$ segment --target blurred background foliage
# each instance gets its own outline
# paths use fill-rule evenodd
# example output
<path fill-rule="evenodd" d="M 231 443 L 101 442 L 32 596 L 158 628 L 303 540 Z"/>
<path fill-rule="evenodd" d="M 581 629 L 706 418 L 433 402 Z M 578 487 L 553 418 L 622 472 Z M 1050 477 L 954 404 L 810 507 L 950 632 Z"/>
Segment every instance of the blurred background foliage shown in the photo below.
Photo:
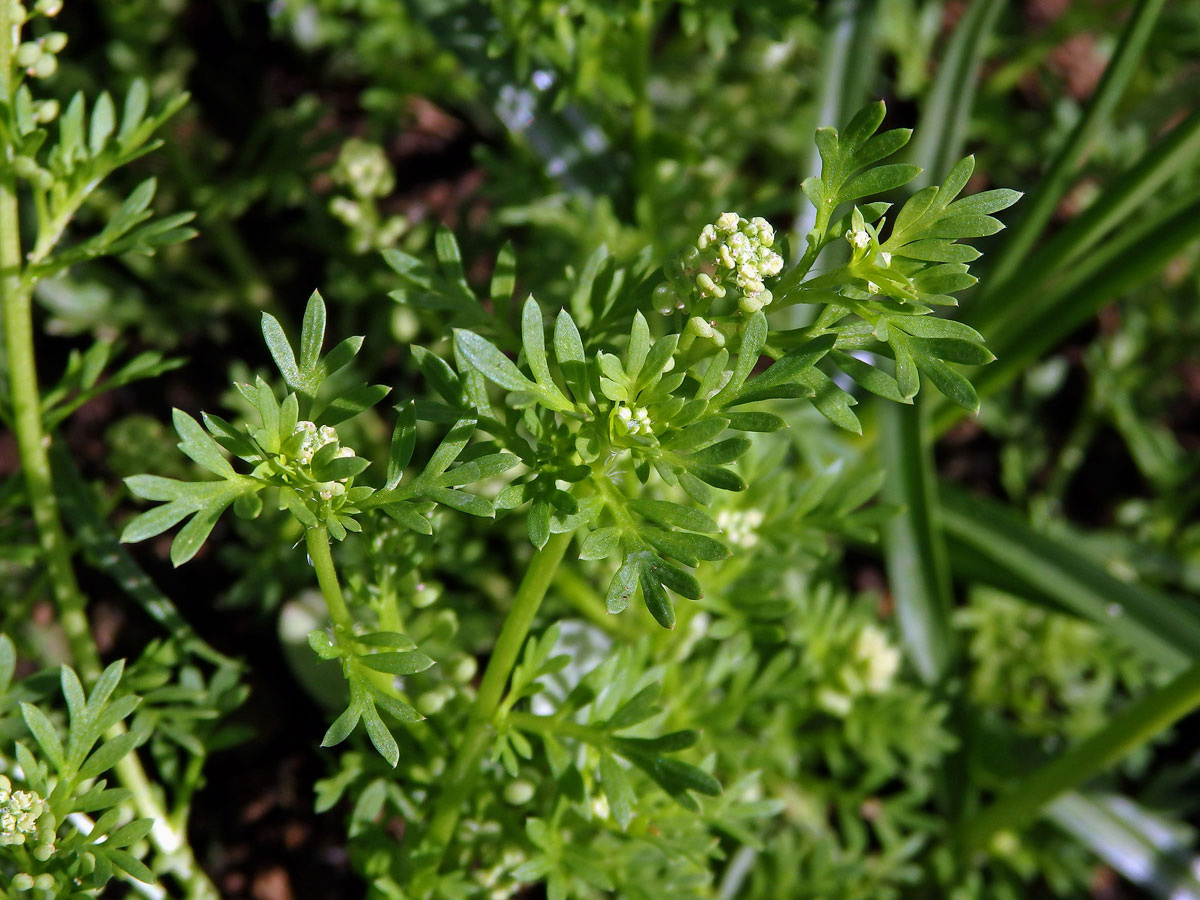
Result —
<path fill-rule="evenodd" d="M 47 89 L 64 102 L 77 90 L 122 92 L 140 76 L 158 97 L 183 88 L 192 100 L 171 124 L 163 150 L 141 160 L 91 199 L 80 221 L 104 221 L 127 188 L 153 173 L 162 211 L 196 209 L 199 238 L 156 255 L 92 262 L 38 286 L 46 382 L 53 383 L 71 350 L 121 338 L 124 356 L 149 347 L 191 360 L 189 366 L 89 402 L 62 427 L 105 512 L 124 502 L 118 478 L 136 472 L 185 473 L 157 410 L 239 405 L 221 386 L 267 368 L 256 320 L 268 310 L 293 330 L 310 290 L 321 287 L 337 334 L 369 334 L 363 362 L 374 381 L 420 383 L 406 345 L 443 334 L 435 313 L 386 300 L 399 283 L 377 251 L 429 252 L 439 222 L 457 231 L 472 282 L 485 282 L 500 245 L 515 242 L 520 290 L 567 298 L 602 244 L 620 260 L 663 259 L 726 208 L 767 217 L 782 231 L 801 214 L 800 181 L 815 170 L 811 134 L 871 97 L 887 98 L 890 125 L 910 126 L 937 103 L 940 66 L 969 5 L 957 0 L 842 0 L 833 3 L 592 0 L 97 0 L 67 3 L 56 24 L 72 41 Z M 862 487 L 862 445 L 819 426 L 793 428 L 792 468 L 756 482 L 739 525 L 772 566 L 718 565 L 706 600 L 681 619 L 682 642 L 639 619 L 571 618 L 599 602 L 587 576 L 563 574 L 549 614 L 645 659 L 673 659 L 663 677 L 669 715 L 708 722 L 720 769 L 758 774 L 727 789 L 710 851 L 677 877 L 678 897 L 1200 897 L 1191 850 L 1200 802 L 1194 720 L 1125 760 L 1100 787 L 1125 795 L 1073 794 L 1028 831 L 996 834 L 986 864 L 964 873 L 938 848 L 947 773 L 967 754 L 974 782 L 998 788 L 1017 771 L 1101 727 L 1115 711 L 1162 682 L 1169 670 L 1097 625 L 997 577 L 960 578 L 953 627 L 964 651 L 969 716 L 901 661 L 894 607 L 873 535 L 883 515 L 847 518 L 841 500 Z M 936 447 L 943 479 L 1010 504 L 1034 533 L 1064 540 L 1090 564 L 1122 582 L 1147 584 L 1192 610 L 1200 584 L 1200 312 L 1195 228 L 1163 266 L 1147 272 L 985 399 L 980 417 L 951 427 Z M 311 699 L 270 673 L 290 653 L 310 574 L 294 565 L 298 528 L 269 511 L 235 540 L 212 542 L 197 571 L 169 572 L 163 541 L 139 558 L 205 636 L 227 653 L 253 652 L 257 738 L 215 761 L 211 780 L 269 784 L 257 812 L 225 798 L 195 812 L 227 897 L 265 897 L 270 878 L 290 878 L 293 895 L 362 896 L 346 872 L 341 825 L 310 825 L 308 785 L 318 776 L 320 806 L 363 789 L 359 803 L 342 802 L 352 866 L 382 898 L 402 896 L 389 878 L 388 845 L 411 802 L 372 755 L 348 751 L 324 768 L 306 750 L 319 736 Z M 1129 18 L 1131 3 L 1028 0 L 990 4 L 974 102 L 956 123 L 977 164 L 968 192 L 1001 185 L 1032 191 L 1082 118 Z M 438 523 L 438 542 L 403 532 L 369 545 L 346 545 L 363 596 L 383 582 L 412 598 L 404 619 L 445 655 L 468 657 L 488 640 L 495 605 L 511 592 L 523 525 L 455 517 Z M 1086 219 L 1105 186 L 1195 111 L 1200 74 L 1200 1 L 1175 0 L 1158 15 L 1133 75 L 1053 210 L 1048 236 Z M 20 631 L 45 605 L 12 478 L 0 499 L 0 631 Z M 502 836 L 482 834 L 471 851 L 495 864 L 467 875 L 461 896 L 510 896 L 518 863 Z M 147 625 L 120 608 L 117 584 L 99 573 L 91 586 L 112 652 L 132 653 Z M 440 668 L 420 677 L 434 705 L 463 704 L 460 688 Z M 1159 203 L 1196 194 L 1200 172 L 1181 165 L 1159 189 Z M 367 417 L 348 426 L 358 446 L 380 450 L 388 439 L 382 423 Z M 421 559 L 421 572 L 397 570 L 387 541 L 402 542 Z M 436 778 L 440 759 L 425 748 L 424 778 Z M 310 709 L 286 723 L 271 704 Z M 664 845 L 699 826 L 682 817 Z M 264 652 L 261 637 L 279 627 L 282 642 Z M 481 808 L 482 819 L 515 812 Z"/>

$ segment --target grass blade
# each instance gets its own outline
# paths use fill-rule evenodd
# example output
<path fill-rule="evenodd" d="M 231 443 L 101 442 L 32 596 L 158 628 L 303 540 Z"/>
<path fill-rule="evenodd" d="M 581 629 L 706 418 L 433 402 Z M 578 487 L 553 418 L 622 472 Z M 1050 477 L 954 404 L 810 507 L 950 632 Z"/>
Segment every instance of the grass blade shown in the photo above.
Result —
<path fill-rule="evenodd" d="M 1154 196 L 1172 178 L 1195 167 L 1200 159 L 1200 110 L 1197 110 L 1145 153 L 1139 161 L 1107 187 L 1097 199 L 1050 240 L 1039 247 L 1022 266 L 1018 283 L 1004 286 L 1005 303 L 982 303 L 970 305 L 967 317 L 978 328 L 988 330 L 1010 310 L 1026 308 L 1030 302 L 1039 302 L 1045 285 L 1052 285 L 1054 278 L 1088 264 L 1091 250 L 1115 229 L 1132 221 L 1131 216 Z M 981 287 L 980 296 L 987 297 L 996 292 L 996 283 L 989 279 Z"/>
<path fill-rule="evenodd" d="M 1001 289 L 1023 269 L 1023 264 L 1043 232 L 1060 200 L 1085 159 L 1095 135 L 1110 118 L 1115 106 L 1141 62 L 1143 49 L 1165 4 L 1165 0 L 1140 0 L 1128 22 L 1119 43 L 1083 116 L 1051 164 L 1045 176 L 1031 194 L 1021 218 L 1011 232 L 990 274 L 991 289 L 976 298 L 979 302 L 989 296 L 1000 294 Z"/>
<path fill-rule="evenodd" d="M 959 157 L 964 141 L 977 86 L 977 74 L 982 61 L 983 49 L 1005 4 L 1003 0 L 974 0 L 958 24 L 939 66 L 936 80 L 926 101 L 910 147 L 910 158 L 925 169 L 910 185 L 912 191 L 924 187 L 949 170 Z"/>
<path fill-rule="evenodd" d="M 1047 807 L 1046 817 L 1126 878 L 1163 900 L 1200 900 L 1200 881 L 1192 873 L 1199 870 L 1200 861 L 1191 850 L 1190 827 L 1181 822 L 1168 819 L 1143 808 L 1128 798 L 1111 794 L 1087 794 L 1068 792 Z"/>
<path fill-rule="evenodd" d="M 889 403 L 880 408 L 879 437 L 887 471 L 882 494 L 884 501 L 902 508 L 885 526 L 883 542 L 889 587 L 894 597 L 901 633 L 910 658 L 925 682 L 937 683 L 949 672 L 954 658 L 953 631 L 949 621 L 952 599 L 944 542 L 934 520 L 936 482 L 932 462 L 932 450 L 927 440 L 920 407 Z"/>
<path fill-rule="evenodd" d="M 956 575 L 988 582 L 1030 600 L 1066 610 L 1094 622 L 1149 659 L 1180 668 L 1200 655 L 1200 614 L 1148 587 L 1121 581 L 1063 540 L 1032 530 L 1019 515 L 996 503 L 944 483 L 941 487 L 941 522 L 952 550 L 951 558 Z"/>
<path fill-rule="evenodd" d="M 943 537 L 935 519 L 937 485 L 924 401 L 920 400 L 914 408 L 888 402 L 880 410 L 880 451 L 887 473 L 883 490 L 885 501 L 899 505 L 902 511 L 890 520 L 884 530 L 884 546 L 889 584 L 896 602 L 897 614 L 906 648 L 923 679 L 933 684 L 948 675 L 955 659 L 954 632 L 949 620 L 952 606 L 951 587 Z M 925 178 L 941 176 L 959 156 L 972 106 L 983 49 L 1003 4 L 997 0 L 974 0 L 952 38 L 917 131 L 921 136 L 910 158 L 925 169 Z"/>
<path fill-rule="evenodd" d="M 1083 784 L 1134 750 L 1156 737 L 1180 719 L 1200 706 L 1200 663 L 1195 663 L 1164 686 L 1132 702 L 1110 720 L 1108 725 L 1036 770 L 966 824 L 962 837 L 963 849 L 969 854 L 985 849 L 997 832 L 1019 829 L 1037 816 L 1048 803 L 1065 793 Z"/>

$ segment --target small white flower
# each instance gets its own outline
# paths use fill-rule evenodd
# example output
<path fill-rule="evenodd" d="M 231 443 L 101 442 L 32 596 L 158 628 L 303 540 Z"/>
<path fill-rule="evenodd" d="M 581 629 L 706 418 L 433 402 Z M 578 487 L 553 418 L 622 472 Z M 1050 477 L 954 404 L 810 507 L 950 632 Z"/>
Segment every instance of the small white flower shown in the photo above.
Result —
<path fill-rule="evenodd" d="M 865 249 L 870 245 L 871 239 L 870 234 L 864 230 L 848 230 L 845 236 L 846 240 L 853 246 L 858 249 Z"/>
<path fill-rule="evenodd" d="M 863 666 L 864 686 L 868 694 L 879 694 L 887 690 L 900 667 L 901 657 L 899 649 L 892 645 L 884 631 L 873 624 L 868 624 L 856 639 L 853 650 L 855 658 Z"/>
<path fill-rule="evenodd" d="M 729 234 L 737 230 L 740 220 L 740 216 L 734 212 L 726 212 L 717 218 L 715 225 L 716 230 Z"/>

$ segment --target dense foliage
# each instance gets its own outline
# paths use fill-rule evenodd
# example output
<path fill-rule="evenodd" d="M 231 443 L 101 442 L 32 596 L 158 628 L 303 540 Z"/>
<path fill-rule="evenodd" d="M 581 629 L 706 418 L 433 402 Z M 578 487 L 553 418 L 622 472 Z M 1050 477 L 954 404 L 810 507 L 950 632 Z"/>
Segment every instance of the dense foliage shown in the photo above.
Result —
<path fill-rule="evenodd" d="M 1016 11 L 995 0 L 796 3 L 283 0 L 271 4 L 0 0 L 0 278 L 4 339 L 0 419 L 12 431 L 0 502 L 0 898 L 308 896 L 323 865 L 321 895 L 384 898 L 857 898 L 1200 897 L 1192 853 L 1196 778 L 1187 715 L 1200 704 L 1196 456 L 1200 114 L 1193 80 L 1200 8 L 1158 1 Z M 234 825 L 263 815 L 249 797 L 223 818 L 225 760 L 256 760 L 269 780 L 298 765 L 308 774 L 280 882 Z"/>

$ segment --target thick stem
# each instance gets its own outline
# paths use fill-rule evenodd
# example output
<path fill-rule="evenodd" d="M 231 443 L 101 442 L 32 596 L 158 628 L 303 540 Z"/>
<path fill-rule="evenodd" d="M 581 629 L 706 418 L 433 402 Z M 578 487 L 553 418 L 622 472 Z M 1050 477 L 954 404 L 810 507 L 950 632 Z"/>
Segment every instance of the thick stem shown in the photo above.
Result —
<path fill-rule="evenodd" d="M 318 582 L 333 624 L 335 639 L 340 646 L 345 636 L 353 635 L 353 619 L 346 604 L 331 554 L 328 531 L 324 526 L 307 529 L 306 540 L 308 554 L 317 576 Z"/>
<path fill-rule="evenodd" d="M 92 639 L 74 572 L 54 492 L 48 455 L 49 437 L 43 430 L 40 393 L 37 378 L 32 317 L 31 288 L 23 280 L 18 204 L 11 143 L 3 142 L 0 166 L 0 291 L 15 435 L 31 508 L 46 569 L 58 608 L 59 618 L 80 674 L 87 681 L 94 680 L 101 672 L 100 658 Z M 12 38 L 14 27 L 11 3 L 0 3 L 0 97 L 11 96 Z"/>
<path fill-rule="evenodd" d="M 78 587 L 54 489 L 48 452 L 50 437 L 43 428 L 33 332 L 31 287 L 22 277 L 19 210 L 13 162 L 13 146 L 6 141 L 0 147 L 0 292 L 15 435 L 29 500 L 47 572 L 74 664 L 85 683 L 93 683 L 101 672 L 100 656 L 92 637 L 85 610 L 85 600 Z M 186 885 L 188 898 L 208 900 L 219 895 L 195 861 L 183 831 L 171 825 L 136 754 L 127 755 L 114 768 L 122 784 L 131 791 L 138 813 L 156 820 L 151 838 L 159 852 L 175 858 L 180 879 Z M 12 20 L 13 4 L 0 1 L 0 100 L 12 97 L 12 40 L 18 24 Z"/>
<path fill-rule="evenodd" d="M 424 859 L 420 875 L 428 876 L 435 873 L 452 839 L 464 805 L 478 775 L 480 762 L 494 735 L 492 720 L 536 614 L 561 562 L 572 535 L 568 532 L 551 536 L 546 545 L 535 554 L 518 589 L 503 625 L 469 714 L 467 725 L 457 748 L 453 764 L 444 782 L 445 786 L 437 800 L 426 838 L 429 855 Z"/>

